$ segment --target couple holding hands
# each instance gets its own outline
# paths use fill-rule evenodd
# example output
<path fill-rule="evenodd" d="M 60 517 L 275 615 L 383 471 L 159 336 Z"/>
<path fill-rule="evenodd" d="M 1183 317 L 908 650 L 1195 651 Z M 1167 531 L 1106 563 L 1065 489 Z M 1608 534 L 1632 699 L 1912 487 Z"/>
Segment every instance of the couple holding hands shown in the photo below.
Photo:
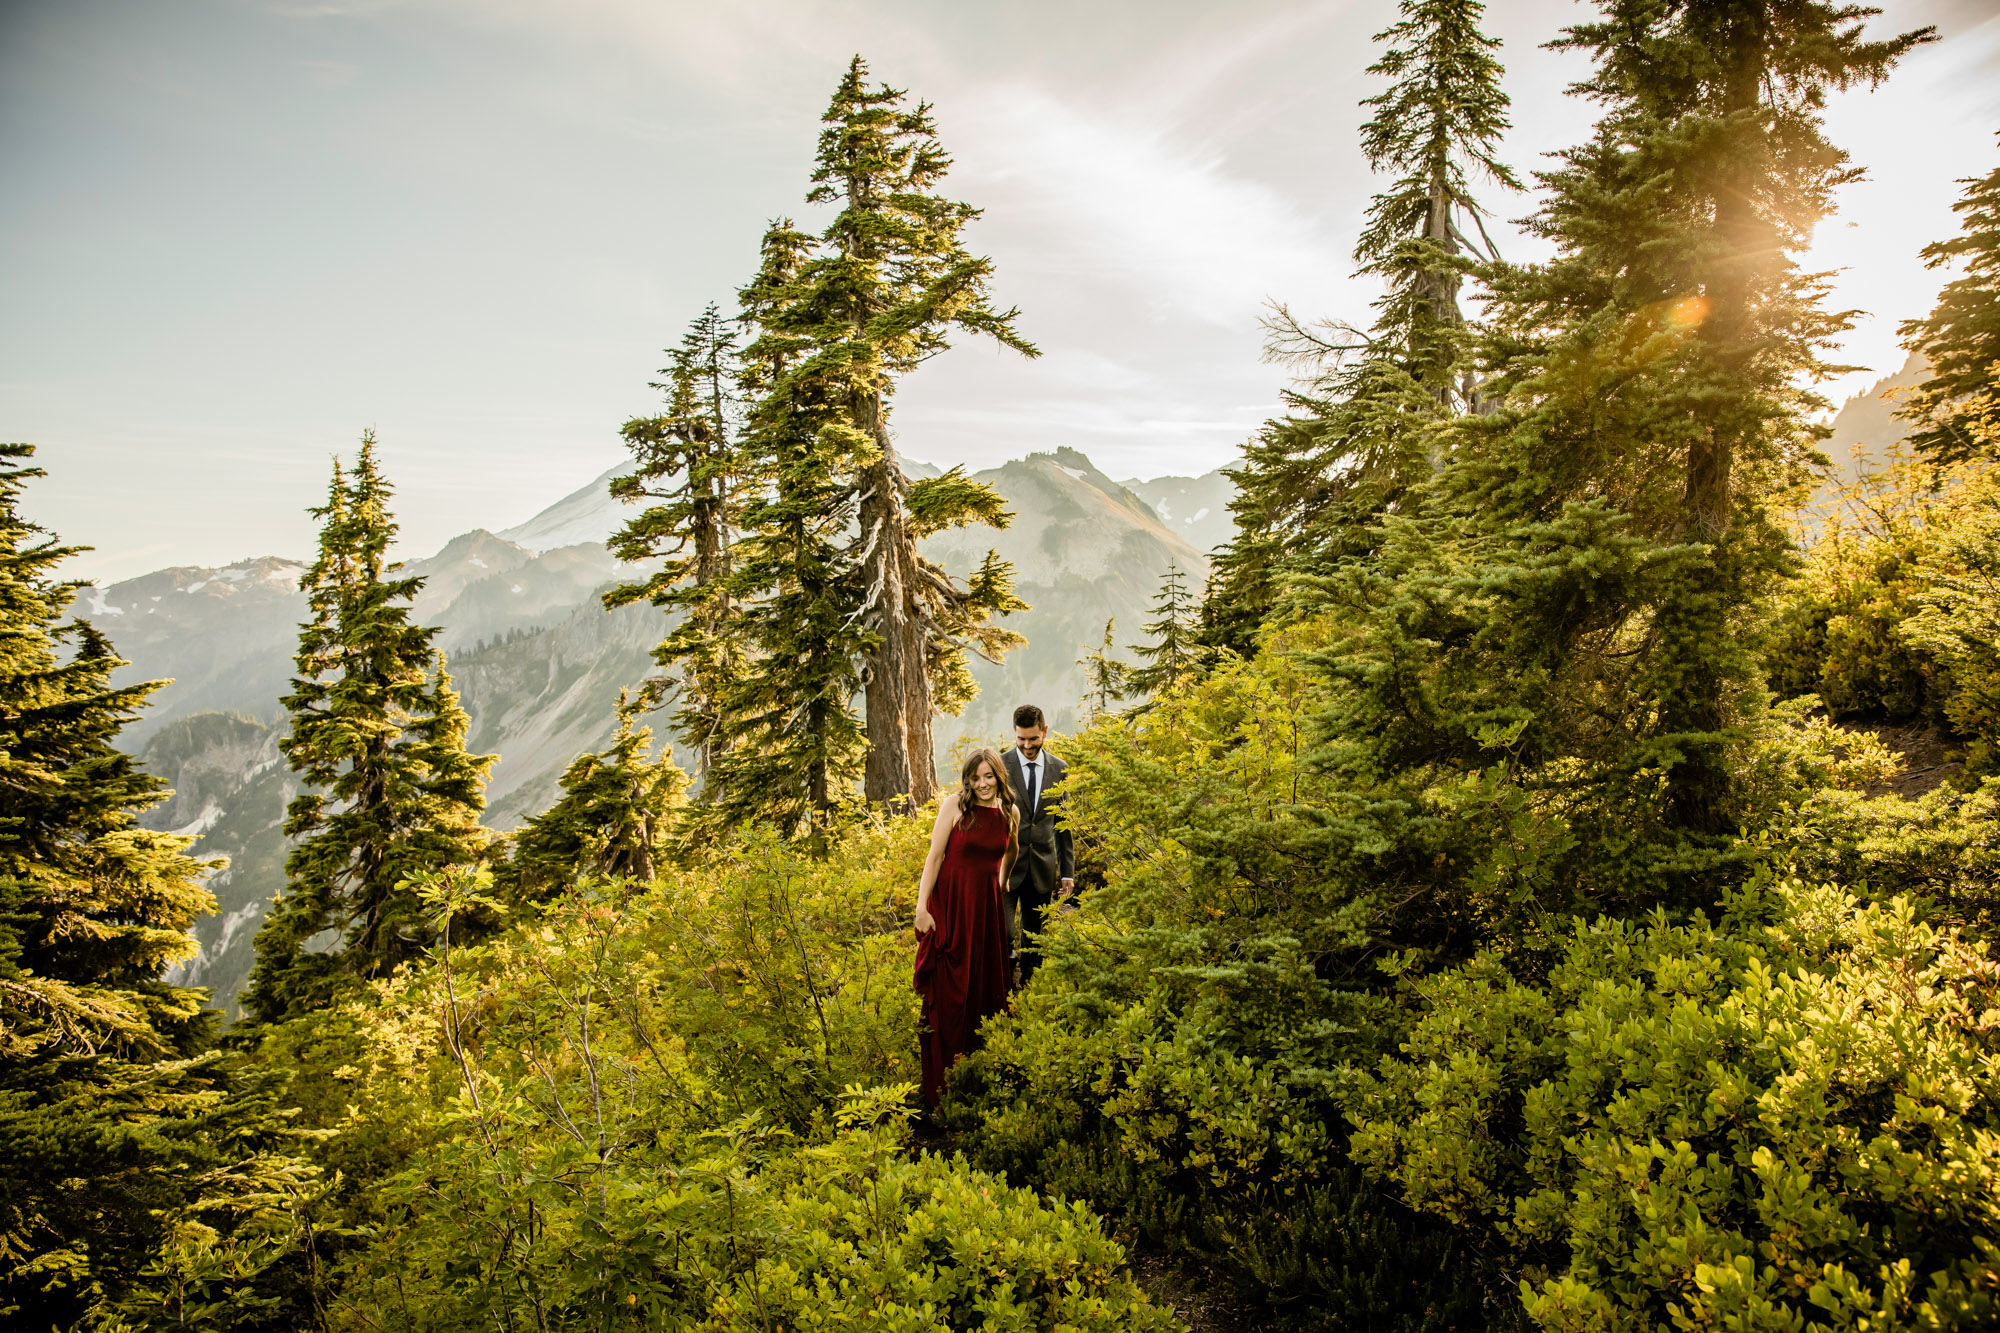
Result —
<path fill-rule="evenodd" d="M 1057 825 L 1061 795 L 1053 791 L 1066 772 L 1066 764 L 1043 748 L 1048 728 L 1040 708 L 1024 704 L 1014 714 L 1016 746 L 1003 756 L 983 747 L 966 758 L 959 789 L 941 802 L 914 910 L 918 943 L 914 983 L 923 1000 L 922 1083 L 925 1099 L 935 1108 L 950 1064 L 973 1048 L 980 1022 L 1005 1008 L 1018 960 L 1020 985 L 1027 983 L 1040 959 L 1036 941 L 1051 903 L 1067 898 L 1074 888 L 1074 857 L 1070 833 Z"/>

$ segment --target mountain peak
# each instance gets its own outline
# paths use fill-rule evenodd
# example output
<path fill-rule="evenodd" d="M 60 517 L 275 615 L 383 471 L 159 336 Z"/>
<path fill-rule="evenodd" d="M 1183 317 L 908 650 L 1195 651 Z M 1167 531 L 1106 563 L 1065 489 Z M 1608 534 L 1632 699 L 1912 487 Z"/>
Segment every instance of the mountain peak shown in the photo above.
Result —
<path fill-rule="evenodd" d="M 605 542 L 627 520 L 628 508 L 609 494 L 610 480 L 630 470 L 631 461 L 622 460 L 589 482 L 522 523 L 499 532 L 496 537 L 537 554 L 572 545 Z"/>

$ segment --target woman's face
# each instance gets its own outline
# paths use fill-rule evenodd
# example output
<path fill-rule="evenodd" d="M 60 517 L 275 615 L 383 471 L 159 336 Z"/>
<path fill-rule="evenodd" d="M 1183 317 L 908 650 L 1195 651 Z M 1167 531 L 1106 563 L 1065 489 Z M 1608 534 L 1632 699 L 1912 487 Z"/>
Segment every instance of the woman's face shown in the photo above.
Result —
<path fill-rule="evenodd" d="M 974 793 L 979 802 L 983 804 L 994 800 L 998 789 L 998 781 L 990 763 L 982 763 L 973 776 L 972 784 Z"/>

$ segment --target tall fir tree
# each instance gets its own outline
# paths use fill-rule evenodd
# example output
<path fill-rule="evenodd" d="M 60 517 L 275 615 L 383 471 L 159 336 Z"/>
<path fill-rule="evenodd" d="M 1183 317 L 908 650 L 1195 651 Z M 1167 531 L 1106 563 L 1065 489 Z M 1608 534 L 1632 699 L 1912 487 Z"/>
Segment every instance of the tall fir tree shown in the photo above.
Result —
<path fill-rule="evenodd" d="M 265 1081 L 237 1070 L 212 1048 L 214 1011 L 205 1009 L 206 992 L 168 984 L 163 970 L 200 952 L 188 928 L 215 904 L 201 878 L 222 863 L 189 858 L 191 838 L 146 830 L 136 817 L 170 793 L 113 743 L 161 681 L 114 687 L 110 677 L 123 663 L 88 622 L 63 619 L 81 584 L 57 578 L 55 568 L 83 548 L 65 546 L 24 519 L 17 504 L 27 481 L 45 474 L 26 464 L 31 446 L 0 444 L 0 1315 L 22 1327 L 100 1326 L 110 1306 L 158 1313 L 192 1236 L 233 1276 L 244 1301 L 271 1299 L 286 1286 L 285 1193 L 311 1194 L 315 1172 L 295 1155 L 301 1147 Z"/>
<path fill-rule="evenodd" d="M 1431 948 L 1471 920 L 1453 905 L 1481 901 L 1510 931 L 1526 924 L 1519 911 L 1708 910 L 1747 855 L 1737 836 L 1760 799 L 1745 747 L 1767 722 L 1756 660 L 1759 601 L 1791 558 L 1775 509 L 1812 475 L 1824 353 L 1846 318 L 1824 308 L 1822 280 L 1795 263 L 1849 168 L 1820 130 L 1828 90 L 1880 78 L 1924 33 L 1868 42 L 1859 32 L 1867 11 L 1751 0 L 1660 6 L 1645 0 L 1601 0 L 1605 21 L 1571 28 L 1562 43 L 1595 53 L 1597 75 L 1576 90 L 1606 104 L 1597 132 L 1541 176 L 1546 202 L 1528 223 L 1556 252 L 1544 265 L 1487 267 L 1491 296 L 1479 351 L 1497 410 L 1442 422 L 1444 468 L 1382 525 L 1379 554 L 1340 577 L 1337 634 L 1316 659 L 1333 685 L 1316 762 L 1374 813 L 1346 845 L 1367 848 L 1382 884 L 1398 858 L 1411 885 L 1398 899 Z M 1463 774 L 1479 774 L 1479 798 L 1469 799 Z"/>
<path fill-rule="evenodd" d="M 438 629 L 410 623 L 410 603 L 423 584 L 386 556 L 397 529 L 387 506 L 391 489 L 379 470 L 373 431 L 364 433 L 351 479 L 336 462 L 326 505 L 310 511 L 321 521 L 318 559 L 301 581 L 312 617 L 302 625 L 292 692 L 284 698 L 291 729 L 279 747 L 309 787 L 288 807 L 286 834 L 299 840 L 286 861 L 286 887 L 257 935 L 255 965 L 243 996 L 245 1012 L 260 1021 L 278 1021 L 321 1007 L 347 980 L 383 976 L 427 947 L 431 934 L 424 907 L 403 882 L 416 874 L 484 860 L 490 838 L 477 822 L 484 806 L 484 778 L 497 756 L 474 756 L 464 748 L 468 720 L 433 641 Z"/>
<path fill-rule="evenodd" d="M 642 599 L 680 618 L 654 650 L 654 659 L 669 674 L 648 684 L 641 697 L 647 706 L 657 706 L 670 690 L 678 695 L 675 728 L 694 750 L 697 779 L 707 800 L 718 794 L 711 779 L 716 746 L 730 729 L 720 710 L 725 683 L 743 670 L 747 652 L 733 577 L 733 547 L 756 477 L 736 438 L 739 415 L 735 331 L 711 303 L 670 354 L 666 381 L 654 384 L 668 393 L 667 413 L 629 420 L 621 430 L 636 463 L 634 472 L 612 479 L 611 494 L 627 503 L 652 502 L 609 540 L 610 549 L 623 561 L 660 563 L 644 582 L 622 584 L 604 595 L 610 610 Z"/>
<path fill-rule="evenodd" d="M 1129 693 L 1128 678 L 1131 667 L 1114 656 L 1115 618 L 1107 618 L 1101 642 L 1093 648 L 1087 648 L 1077 664 L 1084 669 L 1085 691 L 1082 702 L 1085 724 L 1110 713 L 1114 704 Z"/>
<path fill-rule="evenodd" d="M 927 103 L 910 104 L 904 91 L 869 83 L 866 63 L 856 56 L 825 113 L 808 202 L 839 205 L 838 213 L 818 237 L 789 242 L 800 263 L 757 316 L 770 333 L 791 340 L 801 359 L 783 373 L 801 383 L 784 389 L 781 400 L 804 407 L 821 438 L 814 446 L 843 503 L 852 505 L 859 533 L 850 561 L 859 623 L 870 637 L 857 669 L 864 686 L 867 742 L 863 789 L 869 802 L 927 801 L 936 791 L 931 718 L 939 706 L 956 707 L 969 697 L 968 651 L 994 658 L 1020 640 L 991 621 L 1025 605 L 1013 596 L 1011 575 L 994 555 L 963 587 L 917 549 L 923 536 L 973 522 L 1003 527 L 1008 517 L 998 494 L 958 472 L 912 483 L 903 472 L 890 424 L 890 400 L 899 377 L 947 349 L 953 332 L 983 334 L 1030 357 L 1037 352 L 1015 329 L 1016 311 L 995 309 L 990 298 L 991 261 L 968 252 L 960 234 L 980 211 L 938 193 L 949 165 Z"/>
<path fill-rule="evenodd" d="M 1943 466 L 1993 453 L 1993 442 L 2000 439 L 2000 167 L 1982 177 L 1964 181 L 1967 190 L 1953 208 L 1963 219 L 1959 236 L 1927 246 L 1923 253 L 1929 267 L 1963 263 L 1963 274 L 1946 284 L 1931 315 L 1901 325 L 1905 346 L 1927 358 L 1932 372 L 1908 397 L 1902 413 L 1916 424 L 1909 443 Z"/>
<path fill-rule="evenodd" d="M 197 952 L 188 927 L 215 907 L 202 873 L 220 863 L 198 863 L 184 854 L 193 840 L 143 830 L 136 815 L 168 796 L 163 783 L 112 745 L 117 733 L 164 681 L 113 687 L 110 677 L 123 663 L 88 621 L 62 619 L 82 584 L 55 579 L 53 570 L 83 548 L 62 546 L 21 517 L 17 501 L 27 482 L 46 473 L 26 464 L 31 446 L 0 445 L 0 669 L 0 975 L 6 1051 L 18 1056 L 45 1045 L 142 1055 L 187 1054 L 200 1042 L 203 993 L 160 985 L 163 969 Z"/>
<path fill-rule="evenodd" d="M 1153 604 L 1154 619 L 1142 626 L 1149 637 L 1149 643 L 1130 646 L 1132 651 L 1145 660 L 1145 665 L 1129 668 L 1123 675 L 1127 694 L 1151 695 L 1192 681 L 1199 673 L 1199 646 L 1196 641 L 1199 610 L 1187 593 L 1184 573 L 1175 565 L 1170 564 Z"/>
<path fill-rule="evenodd" d="M 1266 422 L 1229 474 L 1238 487 L 1232 506 L 1238 532 L 1217 560 L 1204 606 L 1203 640 L 1247 653 L 1259 625 L 1272 615 L 1285 576 L 1367 550 L 1374 518 L 1395 505 L 1432 470 L 1438 418 L 1490 406 L 1474 374 L 1460 296 L 1467 273 L 1496 258 L 1471 188 L 1474 171 L 1511 190 L 1520 186 L 1495 152 L 1508 123 L 1496 40 L 1482 33 L 1480 0 L 1402 0 L 1399 20 L 1375 37 L 1389 48 L 1369 72 L 1394 81 L 1362 104 L 1374 112 L 1362 128 L 1361 145 L 1374 171 L 1395 177 L 1390 189 L 1375 196 L 1355 250 L 1360 272 L 1385 281 L 1374 325 L 1366 332 L 1337 324 L 1309 325 L 1280 305 L 1267 322 L 1267 359 L 1298 369 L 1302 383 L 1286 393 L 1287 416 Z"/>
<path fill-rule="evenodd" d="M 759 271 L 739 294 L 744 323 L 758 332 L 741 356 L 741 386 L 748 408 L 740 445 L 761 483 L 744 504 L 742 537 L 733 556 L 732 579 L 751 653 L 719 693 L 719 710 L 725 722 L 709 777 L 717 796 L 691 815 L 690 834 L 715 839 L 747 823 L 767 823 L 798 837 L 846 809 L 861 773 L 866 740 L 850 702 L 860 690 L 859 664 L 869 644 L 859 620 L 856 565 L 848 534 L 855 510 L 853 494 L 844 483 L 846 403 L 820 376 L 801 372 L 813 349 L 812 337 L 784 328 L 783 310 L 816 243 L 788 220 L 779 220 L 764 235 Z"/>

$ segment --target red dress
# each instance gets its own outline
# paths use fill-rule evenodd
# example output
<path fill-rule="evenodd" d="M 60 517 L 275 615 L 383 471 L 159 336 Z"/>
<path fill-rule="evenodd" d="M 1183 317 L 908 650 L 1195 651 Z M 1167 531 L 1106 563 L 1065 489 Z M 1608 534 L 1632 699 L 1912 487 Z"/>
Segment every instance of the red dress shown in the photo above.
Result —
<path fill-rule="evenodd" d="M 974 1048 L 980 1022 L 1005 1007 L 1011 980 L 999 874 L 1010 841 L 1007 817 L 1001 809 L 976 806 L 970 831 L 954 823 L 928 904 L 935 928 L 918 937 L 914 983 L 923 1000 L 923 1030 L 920 1037 L 923 1093 L 934 1107 L 944 1089 L 945 1071 L 957 1058 Z"/>

